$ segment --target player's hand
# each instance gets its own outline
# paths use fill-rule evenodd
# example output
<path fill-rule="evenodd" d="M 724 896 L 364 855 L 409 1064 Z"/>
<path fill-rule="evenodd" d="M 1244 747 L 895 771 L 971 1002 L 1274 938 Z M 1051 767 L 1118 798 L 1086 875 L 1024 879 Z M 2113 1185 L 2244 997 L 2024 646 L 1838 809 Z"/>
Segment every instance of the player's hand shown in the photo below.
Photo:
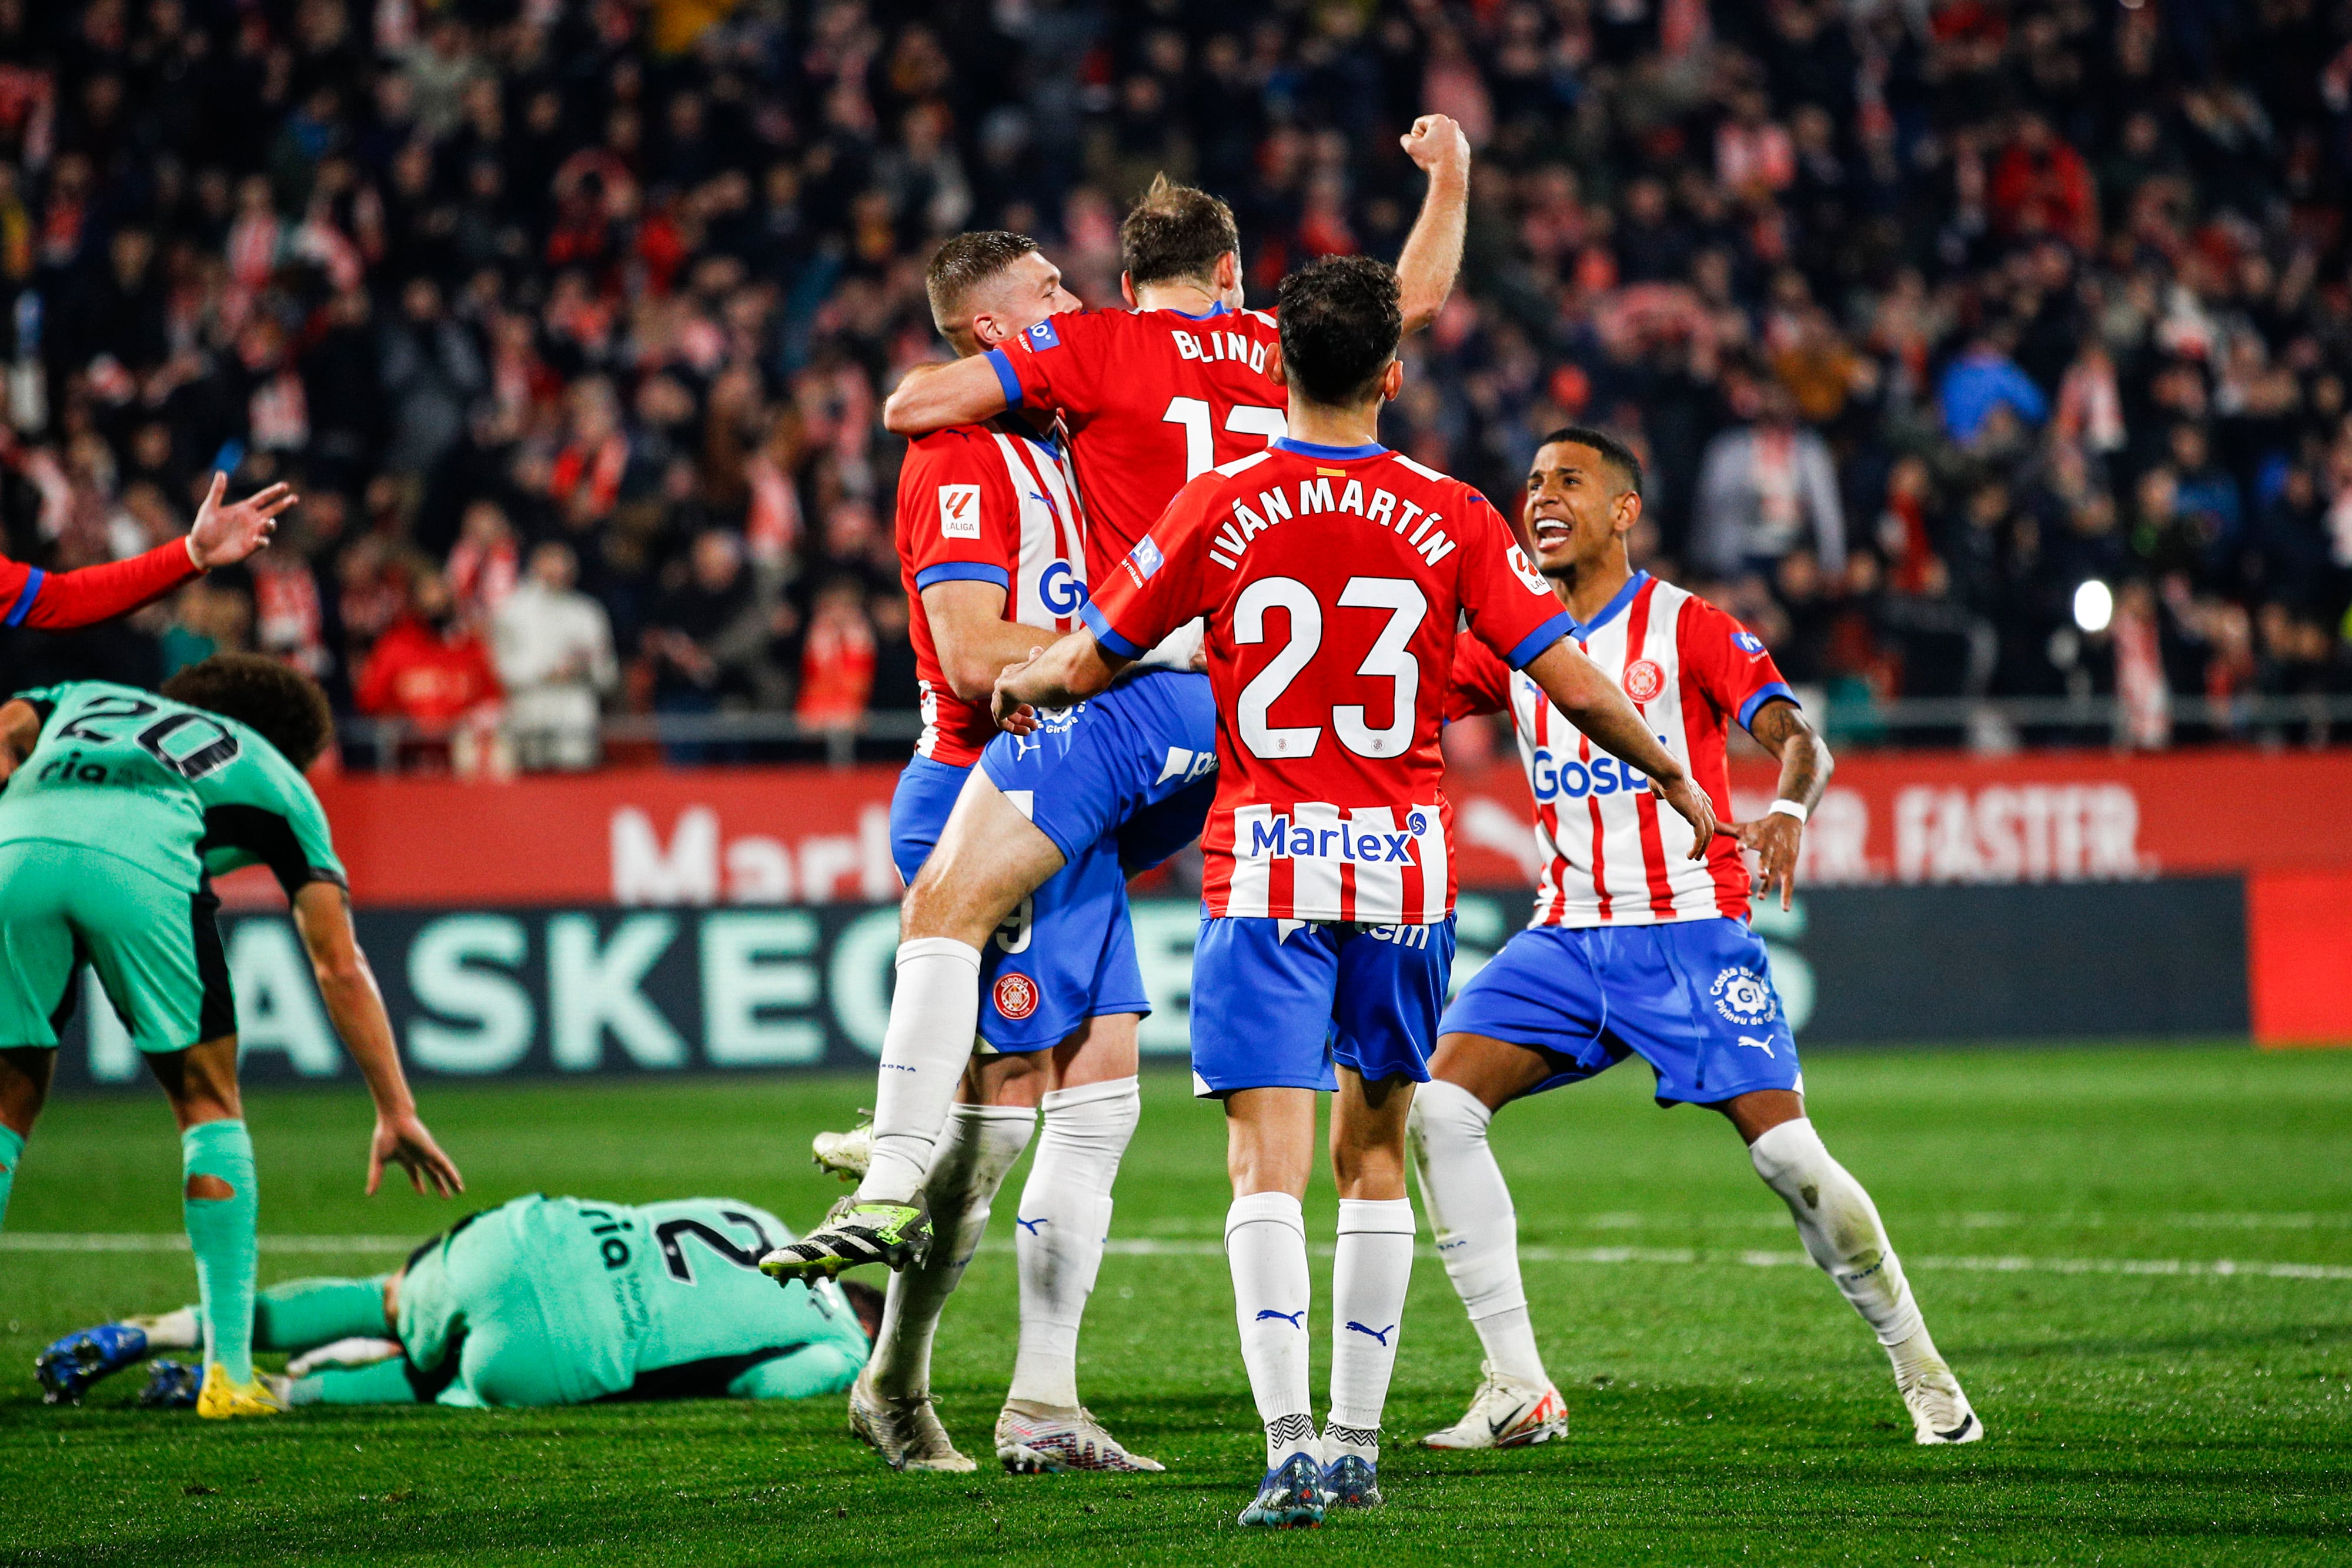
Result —
<path fill-rule="evenodd" d="M 1419 168 L 1433 176 L 1442 170 L 1456 173 L 1467 172 L 1472 152 L 1465 133 L 1454 120 L 1439 113 L 1418 117 L 1410 131 L 1400 138 L 1401 145 Z"/>
<path fill-rule="evenodd" d="M 1686 773 L 1669 782 L 1654 781 L 1654 788 L 1661 798 L 1691 825 L 1695 837 L 1688 859 L 1704 861 L 1719 829 L 1708 798 L 1696 788 Z"/>
<path fill-rule="evenodd" d="M 1785 912 L 1791 909 L 1797 862 L 1801 841 L 1802 826 L 1794 817 L 1776 811 L 1748 822 L 1718 824 L 1717 832 L 1733 839 L 1759 856 L 1759 892 L 1769 894 L 1777 883 L 1780 893 L 1780 908 Z"/>
<path fill-rule="evenodd" d="M 1033 648 L 1028 657 L 1017 664 L 1007 665 L 1000 671 L 992 694 L 992 714 L 1000 728 L 1015 735 L 1027 735 L 1036 731 L 1039 722 L 1034 707 L 1020 689 L 1019 677 L 1035 664 L 1044 652 L 1043 648 Z"/>
<path fill-rule="evenodd" d="M 278 516 L 298 503 L 299 498 L 285 483 L 275 484 L 233 506 L 222 506 L 228 476 L 217 470 L 187 538 L 191 560 L 202 570 L 235 564 L 268 546 Z"/>
<path fill-rule="evenodd" d="M 379 1189 L 386 1164 L 398 1166 L 407 1171 L 415 1191 L 449 1197 L 465 1190 L 462 1176 L 452 1161 L 440 1150 L 427 1129 L 413 1112 L 395 1114 L 379 1113 L 372 1142 L 365 1194 L 373 1197 Z"/>

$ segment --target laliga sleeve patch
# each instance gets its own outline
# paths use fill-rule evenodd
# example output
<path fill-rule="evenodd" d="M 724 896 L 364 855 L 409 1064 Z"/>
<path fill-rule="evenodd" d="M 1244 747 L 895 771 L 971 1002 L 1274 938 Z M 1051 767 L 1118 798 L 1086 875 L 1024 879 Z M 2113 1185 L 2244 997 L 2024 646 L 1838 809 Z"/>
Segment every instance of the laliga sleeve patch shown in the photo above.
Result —
<path fill-rule="evenodd" d="M 1522 582 L 1538 593 L 1550 593 L 1550 589 L 1545 579 L 1536 570 L 1520 547 L 1515 543 L 1507 548 L 1507 559 L 1512 569 Z"/>
<path fill-rule="evenodd" d="M 1664 680 L 1662 669 L 1656 663 L 1646 658 L 1634 661 L 1626 666 L 1622 678 L 1622 687 L 1629 697 L 1635 702 L 1645 702 L 1654 699 L 1664 689 Z"/>
<path fill-rule="evenodd" d="M 941 536 L 950 538 L 978 539 L 981 536 L 981 486 L 976 484 L 950 484 L 939 486 L 938 494 Z"/>
<path fill-rule="evenodd" d="M 1035 1012 L 1040 1001 L 1040 994 L 1036 984 L 1027 976 L 1014 972 L 1005 972 L 998 977 L 992 989 L 992 1000 L 997 1011 L 1007 1019 L 1016 1021 L 1026 1019 Z"/>

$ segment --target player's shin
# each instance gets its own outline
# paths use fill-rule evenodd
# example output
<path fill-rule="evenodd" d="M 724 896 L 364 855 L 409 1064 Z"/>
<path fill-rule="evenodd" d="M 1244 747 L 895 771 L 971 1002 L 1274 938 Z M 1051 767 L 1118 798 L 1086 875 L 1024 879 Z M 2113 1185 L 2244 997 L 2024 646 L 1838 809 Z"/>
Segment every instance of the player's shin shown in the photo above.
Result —
<path fill-rule="evenodd" d="M 25 1146 L 25 1138 L 12 1128 L 0 1125 L 0 1229 L 5 1229 L 6 1213 L 15 1175 L 22 1157 Z"/>
<path fill-rule="evenodd" d="M 897 951 L 897 980 L 877 1080 L 873 1155 L 856 1195 L 859 1200 L 908 1200 L 922 1185 L 975 1037 L 979 1008 L 980 950 L 954 938 L 927 937 L 902 942 Z"/>
<path fill-rule="evenodd" d="M 1751 1161 L 1761 1178 L 1787 1203 L 1808 1252 L 1890 1351 L 1916 1339 L 1925 1341 L 1924 1325 L 1901 1267 L 1869 1195 L 1828 1152 L 1808 1119 L 1800 1118 L 1768 1128 L 1750 1147 Z"/>
<path fill-rule="evenodd" d="M 1533 1335 L 1517 1250 L 1516 1212 L 1509 1190 L 1490 1148 L 1488 1134 L 1493 1111 L 1466 1089 L 1440 1078 L 1420 1087 L 1411 1113 L 1409 1144 L 1442 1260 L 1496 1374 L 1538 1389 L 1550 1384 Z"/>
<path fill-rule="evenodd" d="M 1322 1460 L 1327 1466 L 1348 1454 L 1376 1461 L 1381 1414 L 1392 1373 L 1411 1269 L 1415 1221 L 1410 1199 L 1340 1201 L 1333 1277 L 1332 1316 L 1334 1329 L 1329 1419 L 1325 1431 Z"/>
<path fill-rule="evenodd" d="M 951 1107 L 924 1184 L 935 1236 L 924 1261 L 892 1276 L 871 1364 L 874 1387 L 886 1397 L 905 1397 L 929 1389 L 930 1355 L 937 1322 L 986 1229 L 994 1196 L 1030 1141 L 1036 1117 L 1031 1107 L 959 1104 Z"/>
<path fill-rule="evenodd" d="M 299 1352 L 348 1338 L 383 1338 L 393 1330 L 384 1314 L 384 1277 L 368 1279 L 311 1279 L 286 1282 L 258 1293 L 255 1306 L 254 1348 L 267 1352 Z"/>
<path fill-rule="evenodd" d="M 1260 1192 L 1237 1197 L 1229 1209 L 1225 1230 L 1226 1251 L 1234 1281 L 1242 1354 L 1265 1433 L 1267 1469 L 1272 1471 L 1295 1454 L 1314 1452 L 1314 1426 L 1310 1411 L 1307 1317 L 1312 1294 L 1300 1201 L 1285 1192 Z"/>
<path fill-rule="evenodd" d="M 1139 1116 L 1139 1081 L 1130 1077 L 1051 1092 L 1043 1097 L 1043 1127 L 1037 1156 L 1021 1197 L 1015 1238 L 1021 1297 L 1019 1348 L 1009 1399 L 1025 1404 L 1067 1410 L 1079 1405 L 1076 1378 L 1076 1344 L 1083 1312 L 1098 1274 L 1112 1211 L 1111 1186 Z"/>
<path fill-rule="evenodd" d="M 241 1119 L 200 1123 L 184 1131 L 184 1216 L 200 1283 L 208 1365 L 219 1365 L 234 1384 L 252 1379 L 252 1341 L 257 1268 L 257 1192 L 252 1143 Z"/>

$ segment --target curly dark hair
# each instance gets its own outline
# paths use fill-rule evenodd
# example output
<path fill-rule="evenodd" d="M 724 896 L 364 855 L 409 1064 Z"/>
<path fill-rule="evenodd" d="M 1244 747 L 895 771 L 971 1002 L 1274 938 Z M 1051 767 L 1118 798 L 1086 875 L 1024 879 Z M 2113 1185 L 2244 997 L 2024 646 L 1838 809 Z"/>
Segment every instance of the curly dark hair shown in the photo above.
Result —
<path fill-rule="evenodd" d="M 257 653 L 219 653 L 177 671 L 160 688 L 164 697 L 237 720 L 257 732 L 299 769 L 306 769 L 326 748 L 333 735 L 333 720 L 327 696 L 318 683 L 279 661 Z"/>
<path fill-rule="evenodd" d="M 1283 278 L 1278 294 L 1280 340 L 1286 380 L 1311 402 L 1332 407 L 1356 407 L 1376 396 L 1384 372 L 1396 355 L 1402 331 L 1399 280 L 1391 266 L 1365 256 L 1334 256 L 1318 260 Z"/>

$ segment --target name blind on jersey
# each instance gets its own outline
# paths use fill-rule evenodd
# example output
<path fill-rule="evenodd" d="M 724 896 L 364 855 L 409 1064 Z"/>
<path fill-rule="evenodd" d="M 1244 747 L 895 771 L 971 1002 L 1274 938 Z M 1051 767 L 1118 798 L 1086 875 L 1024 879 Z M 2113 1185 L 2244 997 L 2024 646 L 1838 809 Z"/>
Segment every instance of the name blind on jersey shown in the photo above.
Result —
<path fill-rule="evenodd" d="M 1441 526 L 1442 516 L 1379 486 L 1371 487 L 1337 469 L 1298 482 L 1296 507 L 1282 486 L 1258 491 L 1254 507 L 1247 498 L 1235 497 L 1229 520 L 1215 535 L 1207 558 L 1229 570 L 1236 569 L 1252 538 L 1299 516 L 1349 514 L 1403 536 L 1426 563 L 1434 566 L 1456 548 Z M 1264 459 L 1256 455 L 1219 469 L 1228 475 L 1242 473 Z M 1514 563 L 1528 579 L 1534 577 L 1520 557 Z M 1158 551 L 1154 549 L 1152 570 L 1157 569 Z M 1152 548 L 1148 538 L 1138 549 Z"/>

